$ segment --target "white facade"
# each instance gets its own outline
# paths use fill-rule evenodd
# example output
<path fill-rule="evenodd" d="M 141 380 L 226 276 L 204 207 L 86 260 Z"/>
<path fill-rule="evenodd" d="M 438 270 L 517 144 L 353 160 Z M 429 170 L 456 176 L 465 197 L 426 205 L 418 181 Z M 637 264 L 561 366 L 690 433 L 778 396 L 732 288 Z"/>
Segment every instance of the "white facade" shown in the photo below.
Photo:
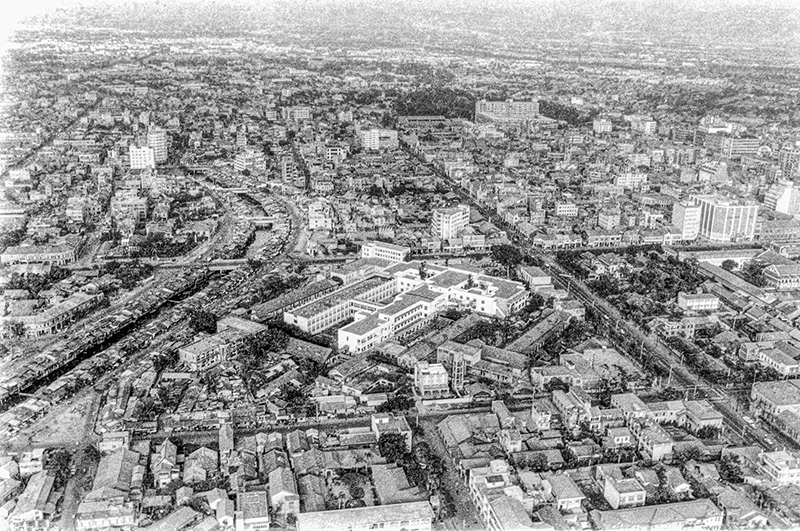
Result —
<path fill-rule="evenodd" d="M 578 208 L 576 204 L 568 202 L 555 202 L 555 216 L 576 217 L 578 214 Z"/>
<path fill-rule="evenodd" d="M 167 138 L 167 134 L 166 130 L 156 127 L 151 127 L 148 132 L 147 137 L 147 146 L 153 150 L 154 156 L 154 160 L 156 164 L 166 162 L 168 154 Z"/>
<path fill-rule="evenodd" d="M 760 458 L 761 470 L 779 485 L 795 485 L 800 484 L 800 460 L 798 460 L 798 456 L 787 451 L 761 453 Z"/>
<path fill-rule="evenodd" d="M 404 261 L 410 252 L 410 248 L 391 244 L 385 242 L 375 241 L 372 241 L 363 243 L 361 250 L 361 254 L 362 258 L 377 258 L 400 262 Z"/>
<path fill-rule="evenodd" d="M 611 120 L 604 118 L 596 118 L 593 122 L 593 131 L 599 134 L 606 133 L 610 133 L 613 128 Z"/>
<path fill-rule="evenodd" d="M 359 131 L 358 135 L 361 141 L 363 148 L 367 150 L 393 149 L 399 147 L 397 131 L 386 129 L 371 129 L 369 130 Z"/>
<path fill-rule="evenodd" d="M 693 197 L 701 205 L 700 235 L 712 242 L 725 242 L 745 240 L 752 240 L 754 236 L 758 214 L 758 205 L 754 203 L 721 198 L 713 195 Z"/>
<path fill-rule="evenodd" d="M 687 241 L 695 240 L 698 237 L 700 229 L 701 209 L 700 205 L 689 202 L 681 202 L 673 205 L 672 220 L 672 225 L 680 230 L 682 240 Z"/>
<path fill-rule="evenodd" d="M 779 213 L 795 216 L 800 212 L 800 188 L 794 186 L 794 182 L 790 180 L 785 180 L 781 179 L 778 183 L 772 186 L 765 195 L 764 204 L 768 209 L 773 210 Z"/>
<path fill-rule="evenodd" d="M 648 181 L 648 175 L 645 173 L 636 173 L 628 172 L 616 176 L 614 180 L 614 185 L 629 189 L 635 189 L 639 188 Z"/>
<path fill-rule="evenodd" d="M 432 231 L 435 236 L 443 240 L 447 240 L 457 237 L 459 232 L 469 224 L 470 212 L 470 207 L 467 205 L 458 205 L 460 206 L 449 208 L 435 209 L 433 213 L 432 222 Z"/>
<path fill-rule="evenodd" d="M 346 348 L 352 353 L 364 352 L 385 341 L 414 331 L 422 327 L 435 314 L 452 306 L 461 306 L 486 315 L 505 317 L 520 310 L 527 300 L 528 292 L 521 283 L 472 273 L 454 268 L 442 269 L 423 279 L 420 275 L 420 263 L 397 264 L 391 267 L 396 283 L 396 290 L 401 294 L 391 302 L 382 306 L 365 304 L 354 301 L 353 310 L 356 321 L 338 330 L 338 345 L 340 349 Z"/>
<path fill-rule="evenodd" d="M 446 396 L 449 392 L 449 376 L 444 366 L 439 363 L 432 364 L 426 361 L 419 361 L 415 366 L 414 378 L 416 387 L 422 398 L 429 398 Z"/>
<path fill-rule="evenodd" d="M 130 165 L 131 169 L 140 169 L 155 168 L 155 156 L 153 148 L 149 147 L 139 147 L 132 144 L 129 149 Z"/>
<path fill-rule="evenodd" d="M 719 309 L 719 298 L 715 295 L 710 293 L 692 294 L 682 292 L 678 292 L 677 303 L 680 308 L 684 310 L 697 311 L 713 311 Z"/>

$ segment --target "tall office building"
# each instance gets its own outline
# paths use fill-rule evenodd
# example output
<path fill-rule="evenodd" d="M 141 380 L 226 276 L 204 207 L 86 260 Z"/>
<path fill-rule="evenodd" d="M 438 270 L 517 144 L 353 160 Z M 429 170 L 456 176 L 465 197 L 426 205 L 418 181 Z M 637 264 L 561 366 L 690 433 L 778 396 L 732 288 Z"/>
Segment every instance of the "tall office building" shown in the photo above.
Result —
<path fill-rule="evenodd" d="M 460 205 L 456 207 L 435 209 L 433 212 L 432 223 L 432 231 L 434 235 L 443 240 L 447 240 L 457 237 L 458 233 L 469 224 L 470 213 L 470 209 L 469 205 Z"/>
<path fill-rule="evenodd" d="M 762 141 L 756 138 L 729 138 L 727 137 L 722 139 L 721 143 L 722 153 L 729 158 L 741 157 L 743 155 L 752 155 L 757 153 Z"/>
<path fill-rule="evenodd" d="M 130 165 L 131 169 L 140 169 L 155 168 L 155 157 L 153 148 L 144 146 L 143 148 L 135 145 L 131 145 L 129 149 Z"/>
<path fill-rule="evenodd" d="M 787 179 L 793 179 L 800 176 L 800 148 L 785 149 L 785 148 L 778 153 L 779 165 L 781 170 Z"/>
<path fill-rule="evenodd" d="M 701 195 L 692 197 L 701 206 L 699 234 L 712 242 L 724 242 L 748 240 L 752 240 L 754 236 L 758 214 L 758 205 L 754 202 L 730 198 L 725 198 L 714 195 Z"/>
<path fill-rule="evenodd" d="M 672 221 L 672 225 L 680 230 L 682 241 L 688 241 L 695 240 L 699 234 L 701 210 L 701 205 L 688 201 L 673 204 Z"/>
<path fill-rule="evenodd" d="M 773 210 L 779 213 L 795 216 L 794 215 L 800 214 L 800 188 L 794 186 L 794 181 L 781 179 L 777 183 L 770 187 L 765 195 L 764 204 L 768 209 Z"/>
<path fill-rule="evenodd" d="M 368 130 L 363 130 L 358 132 L 359 138 L 364 149 L 368 150 L 393 149 L 399 146 L 397 131 L 389 129 L 372 129 Z"/>
<path fill-rule="evenodd" d="M 167 134 L 166 130 L 153 126 L 151 126 L 148 131 L 147 136 L 147 146 L 153 150 L 154 154 L 154 159 L 156 164 L 166 162 L 168 154 L 167 138 Z"/>

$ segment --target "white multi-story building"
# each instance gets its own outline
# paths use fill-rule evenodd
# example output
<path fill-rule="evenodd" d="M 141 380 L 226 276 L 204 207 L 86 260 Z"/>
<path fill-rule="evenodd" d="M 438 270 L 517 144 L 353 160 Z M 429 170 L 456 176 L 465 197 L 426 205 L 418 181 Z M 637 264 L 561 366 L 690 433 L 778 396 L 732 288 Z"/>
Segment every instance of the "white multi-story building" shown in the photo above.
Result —
<path fill-rule="evenodd" d="M 555 216 L 572 217 L 578 217 L 578 208 L 576 204 L 569 202 L 555 202 Z"/>
<path fill-rule="evenodd" d="M 680 231 L 682 241 L 688 241 L 694 240 L 699 236 L 701 213 L 701 206 L 690 201 L 674 203 L 672 214 L 672 225 Z"/>
<path fill-rule="evenodd" d="M 800 188 L 794 186 L 794 181 L 781 179 L 777 183 L 770 187 L 765 195 L 764 202 L 765 207 L 776 212 L 793 216 L 800 213 Z"/>
<path fill-rule="evenodd" d="M 424 271 L 420 262 L 398 263 L 386 269 L 396 280 L 399 296 L 387 304 L 379 305 L 355 304 L 359 311 L 352 313 L 356 321 L 338 330 L 338 345 L 340 349 L 348 348 L 350 352 L 364 352 L 387 340 L 400 337 L 419 329 L 437 313 L 451 306 L 464 306 L 484 315 L 504 317 L 520 310 L 527 300 L 529 294 L 522 283 L 477 274 L 453 268 L 432 267 Z"/>
<path fill-rule="evenodd" d="M 779 485 L 795 485 L 800 484 L 800 456 L 786 451 L 779 451 L 775 452 L 765 452 L 760 455 L 760 460 L 761 470 Z"/>
<path fill-rule="evenodd" d="M 712 242 L 725 242 L 747 240 L 752 240 L 754 236 L 758 214 L 758 205 L 753 202 L 724 198 L 714 195 L 703 195 L 692 197 L 701 206 L 700 226 L 699 231 L 700 235 Z"/>
<path fill-rule="evenodd" d="M 142 169 L 155 168 L 155 156 L 153 148 L 145 146 L 141 147 L 134 145 L 129 146 L 130 169 Z"/>
<path fill-rule="evenodd" d="M 316 334 L 341 323 L 354 315 L 357 310 L 374 309 L 378 302 L 385 300 L 397 293 L 397 281 L 387 275 L 376 275 L 361 281 L 345 287 L 303 306 L 284 312 L 284 322 L 297 326 L 306 333 Z"/>
<path fill-rule="evenodd" d="M 333 229 L 333 215 L 331 205 L 324 201 L 316 201 L 309 204 L 308 208 L 309 230 L 322 230 L 329 231 Z"/>
<path fill-rule="evenodd" d="M 476 102 L 475 107 L 475 120 L 480 121 L 484 119 L 506 121 L 522 121 L 536 118 L 539 114 L 539 106 L 538 101 L 515 101 L 511 100 L 499 101 L 493 101 L 481 100 Z"/>
<path fill-rule="evenodd" d="M 432 219 L 432 231 L 435 236 L 443 240 L 447 240 L 457 237 L 460 231 L 469 224 L 470 214 L 470 209 L 469 205 L 460 205 L 456 207 L 434 209 Z"/>
<path fill-rule="evenodd" d="M 63 265 L 71 262 L 75 260 L 75 249 L 67 245 L 28 245 L 24 246 L 19 246 L 9 247 L 0 254 L 0 263 L 5 264 L 26 264 L 37 263 L 51 265 Z"/>
<path fill-rule="evenodd" d="M 378 241 L 370 241 L 364 243 L 361 248 L 361 254 L 362 258 L 377 258 L 389 260 L 397 262 L 404 262 L 410 251 L 411 248 Z"/>
<path fill-rule="evenodd" d="M 285 121 L 298 121 L 309 120 L 311 117 L 311 108 L 306 106 L 294 106 L 292 107 L 286 107 L 281 109 L 282 113 L 282 116 Z"/>
<path fill-rule="evenodd" d="M 251 149 L 246 149 L 239 153 L 234 160 L 234 171 L 241 172 L 247 170 L 251 173 L 263 173 L 266 169 L 266 160 L 263 154 L 259 151 Z"/>
<path fill-rule="evenodd" d="M 422 398 L 436 398 L 445 396 L 449 394 L 449 376 L 444 366 L 439 363 L 430 363 L 426 361 L 418 361 L 415 366 L 414 377 L 415 385 L 419 393 Z"/>
<path fill-rule="evenodd" d="M 165 162 L 168 156 L 167 131 L 161 128 L 152 126 L 148 129 L 147 138 L 147 146 L 153 150 L 155 163 L 157 164 Z"/>
<path fill-rule="evenodd" d="M 761 144 L 760 140 L 756 138 L 722 138 L 722 154 L 728 157 L 739 157 L 743 155 L 751 155 L 757 153 Z"/>
<path fill-rule="evenodd" d="M 612 131 L 613 127 L 611 120 L 606 118 L 601 118 L 599 117 L 594 119 L 593 124 L 593 132 L 600 134 L 605 133 L 609 133 Z"/>
<path fill-rule="evenodd" d="M 398 136 L 397 131 L 386 129 L 376 129 L 363 130 L 358 133 L 363 148 L 367 150 L 394 149 L 398 147 Z"/>
<path fill-rule="evenodd" d="M 640 173 L 626 172 L 615 177 L 614 181 L 614 185 L 629 189 L 637 189 L 648 182 L 648 175 L 645 173 Z"/>
<path fill-rule="evenodd" d="M 130 219 L 140 223 L 146 219 L 148 210 L 147 205 L 147 198 L 138 196 L 131 193 L 127 193 L 117 192 L 111 200 L 110 207 L 112 216 L 117 219 Z"/>
<path fill-rule="evenodd" d="M 790 180 L 800 173 L 800 148 L 796 148 L 783 149 L 778 153 L 779 165 L 784 177 Z"/>
<path fill-rule="evenodd" d="M 605 230 L 613 230 L 619 227 L 621 222 L 621 214 L 619 210 L 613 209 L 609 210 L 601 210 L 598 214 L 598 226 Z"/>
<path fill-rule="evenodd" d="M 713 311 L 719 309 L 719 298 L 717 295 L 710 293 L 698 293 L 694 294 L 682 292 L 679 292 L 677 298 L 678 307 L 683 310 L 696 311 Z"/>

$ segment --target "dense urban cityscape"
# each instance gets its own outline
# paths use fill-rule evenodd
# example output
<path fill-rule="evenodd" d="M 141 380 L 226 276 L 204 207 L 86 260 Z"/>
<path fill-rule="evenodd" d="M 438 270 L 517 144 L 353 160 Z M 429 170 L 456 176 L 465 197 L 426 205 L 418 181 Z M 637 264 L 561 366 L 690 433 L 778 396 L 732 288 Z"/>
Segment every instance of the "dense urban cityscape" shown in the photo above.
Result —
<path fill-rule="evenodd" d="M 87 3 L 31 15 L 16 26 L 2 56 L 0 155 L 0 530 L 328 531 L 787 529 L 800 527 L 800 31 L 800 6 L 780 1 L 472 1 L 144 1 Z"/>

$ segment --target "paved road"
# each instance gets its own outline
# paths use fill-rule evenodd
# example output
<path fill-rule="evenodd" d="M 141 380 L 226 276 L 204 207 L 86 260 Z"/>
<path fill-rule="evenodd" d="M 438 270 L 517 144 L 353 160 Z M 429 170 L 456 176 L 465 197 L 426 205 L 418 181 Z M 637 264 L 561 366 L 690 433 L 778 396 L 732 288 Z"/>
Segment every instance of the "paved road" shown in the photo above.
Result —
<path fill-rule="evenodd" d="M 623 318 L 619 311 L 606 301 L 596 295 L 580 280 L 573 277 L 551 256 L 534 247 L 529 239 L 518 234 L 494 213 L 478 203 L 462 189 L 458 183 L 450 179 L 442 171 L 433 168 L 443 179 L 450 183 L 453 188 L 467 202 L 499 226 L 508 228 L 512 242 L 532 255 L 540 258 L 553 277 L 568 286 L 572 295 L 585 304 L 591 306 L 609 322 L 622 329 L 623 333 L 633 338 L 642 346 L 643 355 L 649 358 L 670 372 L 671 377 L 683 385 L 714 388 L 722 397 L 727 396 L 723 388 L 715 383 L 707 381 L 682 364 L 681 357 L 660 338 L 652 339 L 636 324 Z M 710 402 L 725 418 L 731 428 L 749 435 L 750 439 L 765 448 L 774 450 L 782 446 L 795 450 L 800 449 L 797 443 L 775 432 L 768 432 L 760 425 L 751 426 L 742 420 L 741 413 L 737 412 L 731 400 L 725 401 L 717 400 Z M 778 444 L 774 439 L 779 439 L 783 444 Z"/>
<path fill-rule="evenodd" d="M 447 527 L 453 529 L 476 530 L 485 529 L 483 525 L 469 494 L 468 488 L 461 478 L 455 465 L 448 455 L 443 442 L 436 428 L 436 422 L 432 419 L 425 419 L 419 422 L 424 429 L 424 439 L 429 445 L 432 451 L 436 453 L 442 460 L 444 468 L 441 484 L 441 488 L 447 492 L 455 506 L 455 514 L 448 523 Z"/>

